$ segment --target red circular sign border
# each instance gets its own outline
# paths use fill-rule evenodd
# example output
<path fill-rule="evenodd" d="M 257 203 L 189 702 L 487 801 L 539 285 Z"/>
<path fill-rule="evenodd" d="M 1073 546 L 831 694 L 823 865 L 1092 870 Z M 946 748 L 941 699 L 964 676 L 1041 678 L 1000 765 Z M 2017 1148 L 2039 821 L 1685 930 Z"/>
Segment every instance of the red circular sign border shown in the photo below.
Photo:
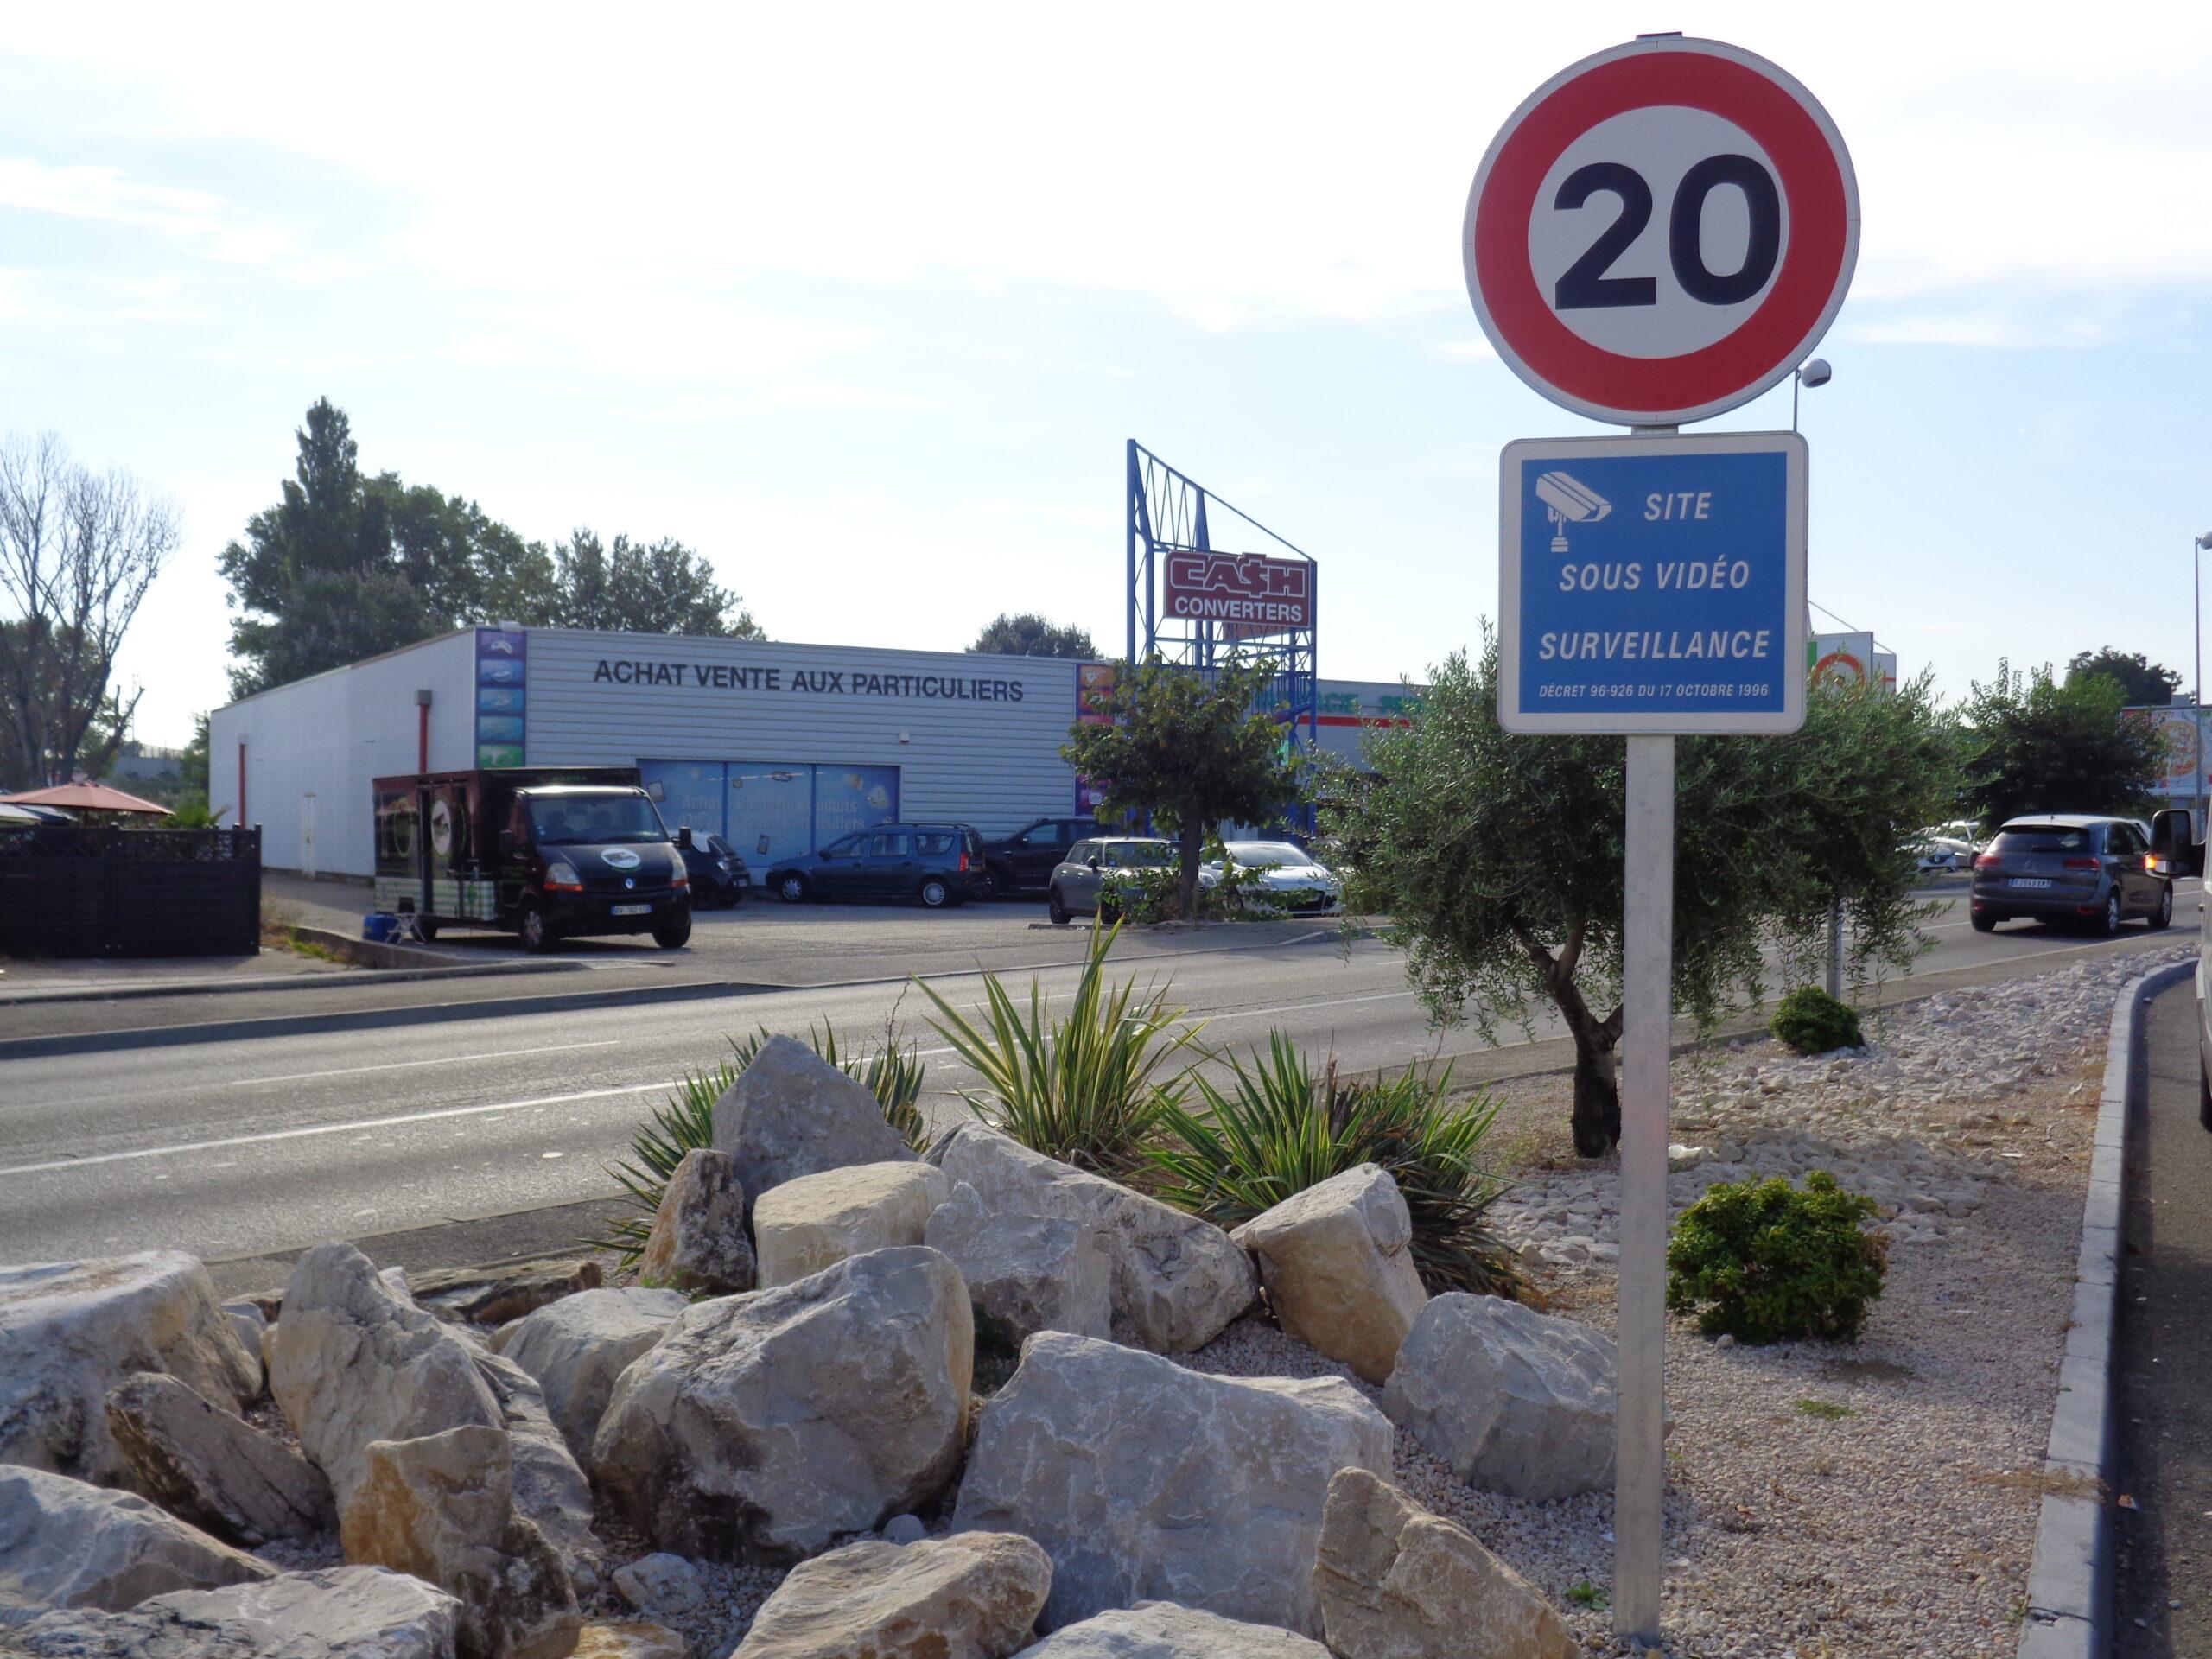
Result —
<path fill-rule="evenodd" d="M 1618 48 L 1568 69 L 1525 102 L 1495 140 L 1471 189 L 1463 244 L 1470 290 L 1483 325 L 1510 365 L 1545 395 L 1592 417 L 1633 424 L 1675 423 L 1721 412 L 1776 385 L 1831 321 L 1856 260 L 1856 188 L 1840 138 L 1815 99 L 1783 72 L 1741 49 L 1711 41 L 1669 39 Z M 1775 161 L 1792 215 L 1789 244 L 1765 300 L 1727 336 L 1700 350 L 1666 359 L 1634 359 L 1590 344 L 1566 327 L 1546 303 L 1528 262 L 1527 233 L 1538 189 L 1557 157 L 1586 130 L 1628 110 L 1669 105 L 1700 108 L 1745 129 Z"/>

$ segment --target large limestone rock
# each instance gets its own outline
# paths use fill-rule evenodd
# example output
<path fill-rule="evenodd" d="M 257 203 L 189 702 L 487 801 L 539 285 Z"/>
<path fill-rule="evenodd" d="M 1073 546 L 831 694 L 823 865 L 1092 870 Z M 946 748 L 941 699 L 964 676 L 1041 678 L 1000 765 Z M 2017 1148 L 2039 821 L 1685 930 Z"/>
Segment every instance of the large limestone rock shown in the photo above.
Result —
<path fill-rule="evenodd" d="M 366 1449 L 363 1473 L 340 1509 L 340 1536 L 349 1561 L 385 1566 L 425 1580 L 456 1596 L 463 1605 L 457 1646 L 461 1659 L 563 1659 L 575 1645 L 581 1622 L 574 1591 L 560 1560 L 538 1529 L 515 1513 L 510 1442 L 503 1431 L 468 1425 L 409 1441 L 375 1441 Z"/>
<path fill-rule="evenodd" d="M 1539 1502 L 1608 1488 L 1613 1477 L 1616 1360 L 1613 1341 L 1576 1320 L 1545 1315 L 1501 1298 L 1452 1292 L 1431 1300 L 1408 1335 L 1384 1392 L 1383 1410 L 1471 1484 Z"/>
<path fill-rule="evenodd" d="M 1332 1659 L 1327 1649 L 1313 1641 L 1280 1628 L 1232 1620 L 1208 1612 L 1160 1602 L 1144 1602 L 1131 1609 L 1108 1611 L 1063 1629 L 1019 1655 L 1017 1659 Z"/>
<path fill-rule="evenodd" d="M 732 1659 L 1005 1659 L 1026 1644 L 1052 1585 L 1052 1564 L 1042 1548 L 1028 1539 L 1009 1534 L 974 1532 L 905 1546 L 880 1541 L 859 1542 L 798 1565 L 763 1605 Z"/>
<path fill-rule="evenodd" d="M 1428 1299 L 1411 1255 L 1412 1226 L 1408 1207 L 1391 1175 L 1373 1164 L 1365 1164 L 1300 1192 L 1245 1224 L 1230 1236 L 1255 1256 L 1270 1306 L 1283 1329 L 1378 1386 L 1387 1379 L 1406 1334 Z"/>
<path fill-rule="evenodd" d="M 1046 1332 L 1031 1338 L 1011 1382 L 983 1407 L 956 1514 L 956 1528 L 1020 1532 L 1045 1546 L 1055 1571 L 1042 1626 L 1048 1630 L 1147 1597 L 1313 1634 L 1320 1628 L 1311 1574 L 1331 1478 L 1345 1466 L 1391 1471 L 1391 1426 L 1351 1384 L 1339 1379 L 1240 1379 L 1206 1375 L 1116 1344 Z"/>
<path fill-rule="evenodd" d="M 264 1581 L 214 1590 L 183 1592 L 153 1597 L 125 1612 L 76 1611 L 51 1613 L 10 1633 L 9 1651 L 35 1659 L 453 1659 L 461 1610 L 455 1599 L 416 1579 L 375 1567 L 353 1566 L 276 1576 Z"/>
<path fill-rule="evenodd" d="M 849 1257 L 880 1249 L 921 1245 L 929 1213 L 949 1195 L 950 1184 L 941 1170 L 922 1162 L 900 1161 L 856 1166 L 826 1171 L 791 1180 L 760 1198 L 753 1209 L 753 1225 L 760 1285 L 763 1289 L 797 1281 Z"/>
<path fill-rule="evenodd" d="M 639 1262 L 639 1277 L 643 1285 L 718 1295 L 753 1288 L 756 1278 L 755 1258 L 745 1226 L 746 1197 L 733 1156 L 709 1147 L 689 1150 L 671 1174 Z"/>
<path fill-rule="evenodd" d="M 794 1039 L 779 1034 L 765 1042 L 735 1084 L 716 1103 L 712 1112 L 713 1145 L 735 1159 L 749 1217 L 762 1194 L 790 1180 L 830 1169 L 887 1161 L 915 1161 L 917 1155 L 888 1124 L 873 1093 Z"/>
<path fill-rule="evenodd" d="M 179 1252 L 156 1251 L 115 1258 L 0 1268 L 0 1462 L 47 1469 L 99 1483 L 119 1481 L 125 1471 L 107 1426 L 105 1402 L 108 1391 L 136 1372 L 165 1372 L 223 1407 L 239 1408 L 260 1389 L 260 1366 L 241 1345 L 200 1262 Z"/>
<path fill-rule="evenodd" d="M 564 1298 L 500 1329 L 491 1340 L 492 1351 L 517 1363 L 537 1382 L 549 1414 L 575 1458 L 588 1459 L 594 1433 L 617 1376 L 632 1360 L 658 1343 L 690 1303 L 678 1291 L 638 1288 L 602 1288 Z"/>
<path fill-rule="evenodd" d="M 692 1659 L 691 1649 L 681 1636 L 660 1624 L 641 1620 L 608 1619 L 585 1621 L 572 1659 Z"/>
<path fill-rule="evenodd" d="M 1088 1218 L 989 1210 L 977 1189 L 963 1180 L 928 1217 L 923 1241 L 953 1261 L 967 1283 L 981 1330 L 1015 1349 L 1031 1334 L 1047 1329 L 1103 1338 L 1112 1334 L 1113 1261 L 1103 1229 Z"/>
<path fill-rule="evenodd" d="M 270 1389 L 310 1458 L 330 1480 L 341 1512 L 365 1466 L 367 1446 L 376 1440 L 410 1440 L 463 1426 L 504 1427 L 502 1408 L 476 1365 L 476 1351 L 433 1316 L 391 1292 L 365 1255 L 346 1243 L 327 1243 L 299 1256 L 285 1293 L 282 1318 L 269 1337 Z"/>
<path fill-rule="evenodd" d="M 1427 1511 L 1370 1471 L 1347 1468 L 1332 1480 L 1315 1574 L 1326 1642 L 1340 1659 L 1571 1659 L 1579 1649 L 1567 1624 L 1534 1588 L 1458 1524 Z"/>
<path fill-rule="evenodd" d="M 1256 1277 L 1248 1256 L 1222 1230 L 1122 1186 L 1034 1153 L 980 1124 L 963 1123 L 931 1148 L 931 1158 L 954 1180 L 972 1185 L 990 1216 L 1053 1217 L 1089 1223 L 1097 1230 L 1111 1261 L 1111 1325 L 1116 1338 L 1164 1354 L 1200 1348 L 1252 1305 L 1257 1293 Z"/>
<path fill-rule="evenodd" d="M 406 1288 L 417 1306 L 442 1318 L 497 1326 L 523 1317 L 562 1298 L 601 1287 L 604 1273 L 599 1262 L 589 1258 L 570 1258 L 485 1267 L 423 1271 L 405 1276 Z"/>
<path fill-rule="evenodd" d="M 289 1446 L 214 1404 L 173 1377 L 142 1372 L 111 1390 L 105 1407 L 111 1432 L 129 1467 L 128 1484 L 173 1514 L 227 1541 L 251 1548 L 276 1540 L 307 1538 L 328 1530 L 334 1521 L 330 1490 L 323 1475 Z"/>
<path fill-rule="evenodd" d="M 201 1532 L 134 1494 L 95 1487 L 68 1477 L 29 1467 L 0 1465 L 0 1630 L 54 1609 L 90 1608 L 120 1611 L 166 1592 L 241 1584 L 273 1577 L 276 1570 Z"/>
<path fill-rule="evenodd" d="M 788 1564 L 936 1498 L 958 1468 L 972 1382 L 973 1330 L 967 1291 L 952 1263 L 927 1248 L 900 1248 L 855 1257 L 791 1286 L 695 1305 L 619 1379 L 594 1441 L 594 1470 L 602 1492 L 656 1548 L 702 1559 Z"/>
<path fill-rule="evenodd" d="M 572 1575 L 588 1586 L 597 1573 L 602 1547 L 594 1529 L 594 1500 L 588 1479 L 550 1416 L 537 1383 L 513 1361 L 486 1351 L 474 1355 L 479 1372 L 499 1404 L 511 1448 L 513 1499 L 518 1514 L 534 1523 L 571 1566 Z"/>

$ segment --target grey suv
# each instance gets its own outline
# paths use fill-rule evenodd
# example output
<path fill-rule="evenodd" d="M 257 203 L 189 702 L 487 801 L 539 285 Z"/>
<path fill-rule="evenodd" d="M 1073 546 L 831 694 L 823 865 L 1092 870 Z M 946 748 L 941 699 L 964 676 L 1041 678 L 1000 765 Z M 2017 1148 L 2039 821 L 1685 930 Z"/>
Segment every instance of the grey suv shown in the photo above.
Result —
<path fill-rule="evenodd" d="M 2171 918 L 2173 891 L 2170 878 L 2156 869 L 2150 843 L 2133 820 L 2087 815 L 2050 815 L 2017 818 L 2004 824 L 1974 859 L 1969 899 L 1970 921 L 1975 931 L 1987 932 L 2001 921 L 2020 917 L 2082 925 L 2109 936 L 2130 918 L 2141 918 L 2153 930 L 2165 927 Z"/>
<path fill-rule="evenodd" d="M 1048 883 L 1048 917 L 1054 925 L 1065 925 L 1074 914 L 1095 914 L 1103 921 L 1112 921 L 1118 912 L 1115 888 L 1139 872 L 1173 868 L 1176 862 L 1175 849 L 1169 842 L 1159 838 L 1101 836 L 1078 842 L 1070 849 L 1067 858 L 1052 870 Z"/>

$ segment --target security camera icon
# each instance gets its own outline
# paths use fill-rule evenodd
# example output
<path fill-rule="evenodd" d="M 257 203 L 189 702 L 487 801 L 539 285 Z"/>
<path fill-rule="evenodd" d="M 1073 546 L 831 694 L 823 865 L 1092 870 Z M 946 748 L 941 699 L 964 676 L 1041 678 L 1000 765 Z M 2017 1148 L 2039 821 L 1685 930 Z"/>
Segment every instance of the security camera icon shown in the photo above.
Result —
<path fill-rule="evenodd" d="M 1554 529 L 1550 551 L 1563 555 L 1570 551 L 1565 529 L 1568 523 L 1595 523 L 1606 518 L 1611 511 L 1611 502 L 1566 473 L 1555 471 L 1539 475 L 1535 484 L 1536 495 L 1548 507 L 1548 516 Z"/>

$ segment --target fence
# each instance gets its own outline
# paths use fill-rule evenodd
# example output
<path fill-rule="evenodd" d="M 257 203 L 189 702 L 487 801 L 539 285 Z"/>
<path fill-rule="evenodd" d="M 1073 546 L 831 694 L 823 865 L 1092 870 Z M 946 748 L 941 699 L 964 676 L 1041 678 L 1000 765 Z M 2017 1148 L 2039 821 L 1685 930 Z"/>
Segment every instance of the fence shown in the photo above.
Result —
<path fill-rule="evenodd" d="M 0 952 L 16 956 L 146 957 L 253 954 L 259 949 L 260 828 L 162 830 L 44 824 L 0 828 Z"/>

